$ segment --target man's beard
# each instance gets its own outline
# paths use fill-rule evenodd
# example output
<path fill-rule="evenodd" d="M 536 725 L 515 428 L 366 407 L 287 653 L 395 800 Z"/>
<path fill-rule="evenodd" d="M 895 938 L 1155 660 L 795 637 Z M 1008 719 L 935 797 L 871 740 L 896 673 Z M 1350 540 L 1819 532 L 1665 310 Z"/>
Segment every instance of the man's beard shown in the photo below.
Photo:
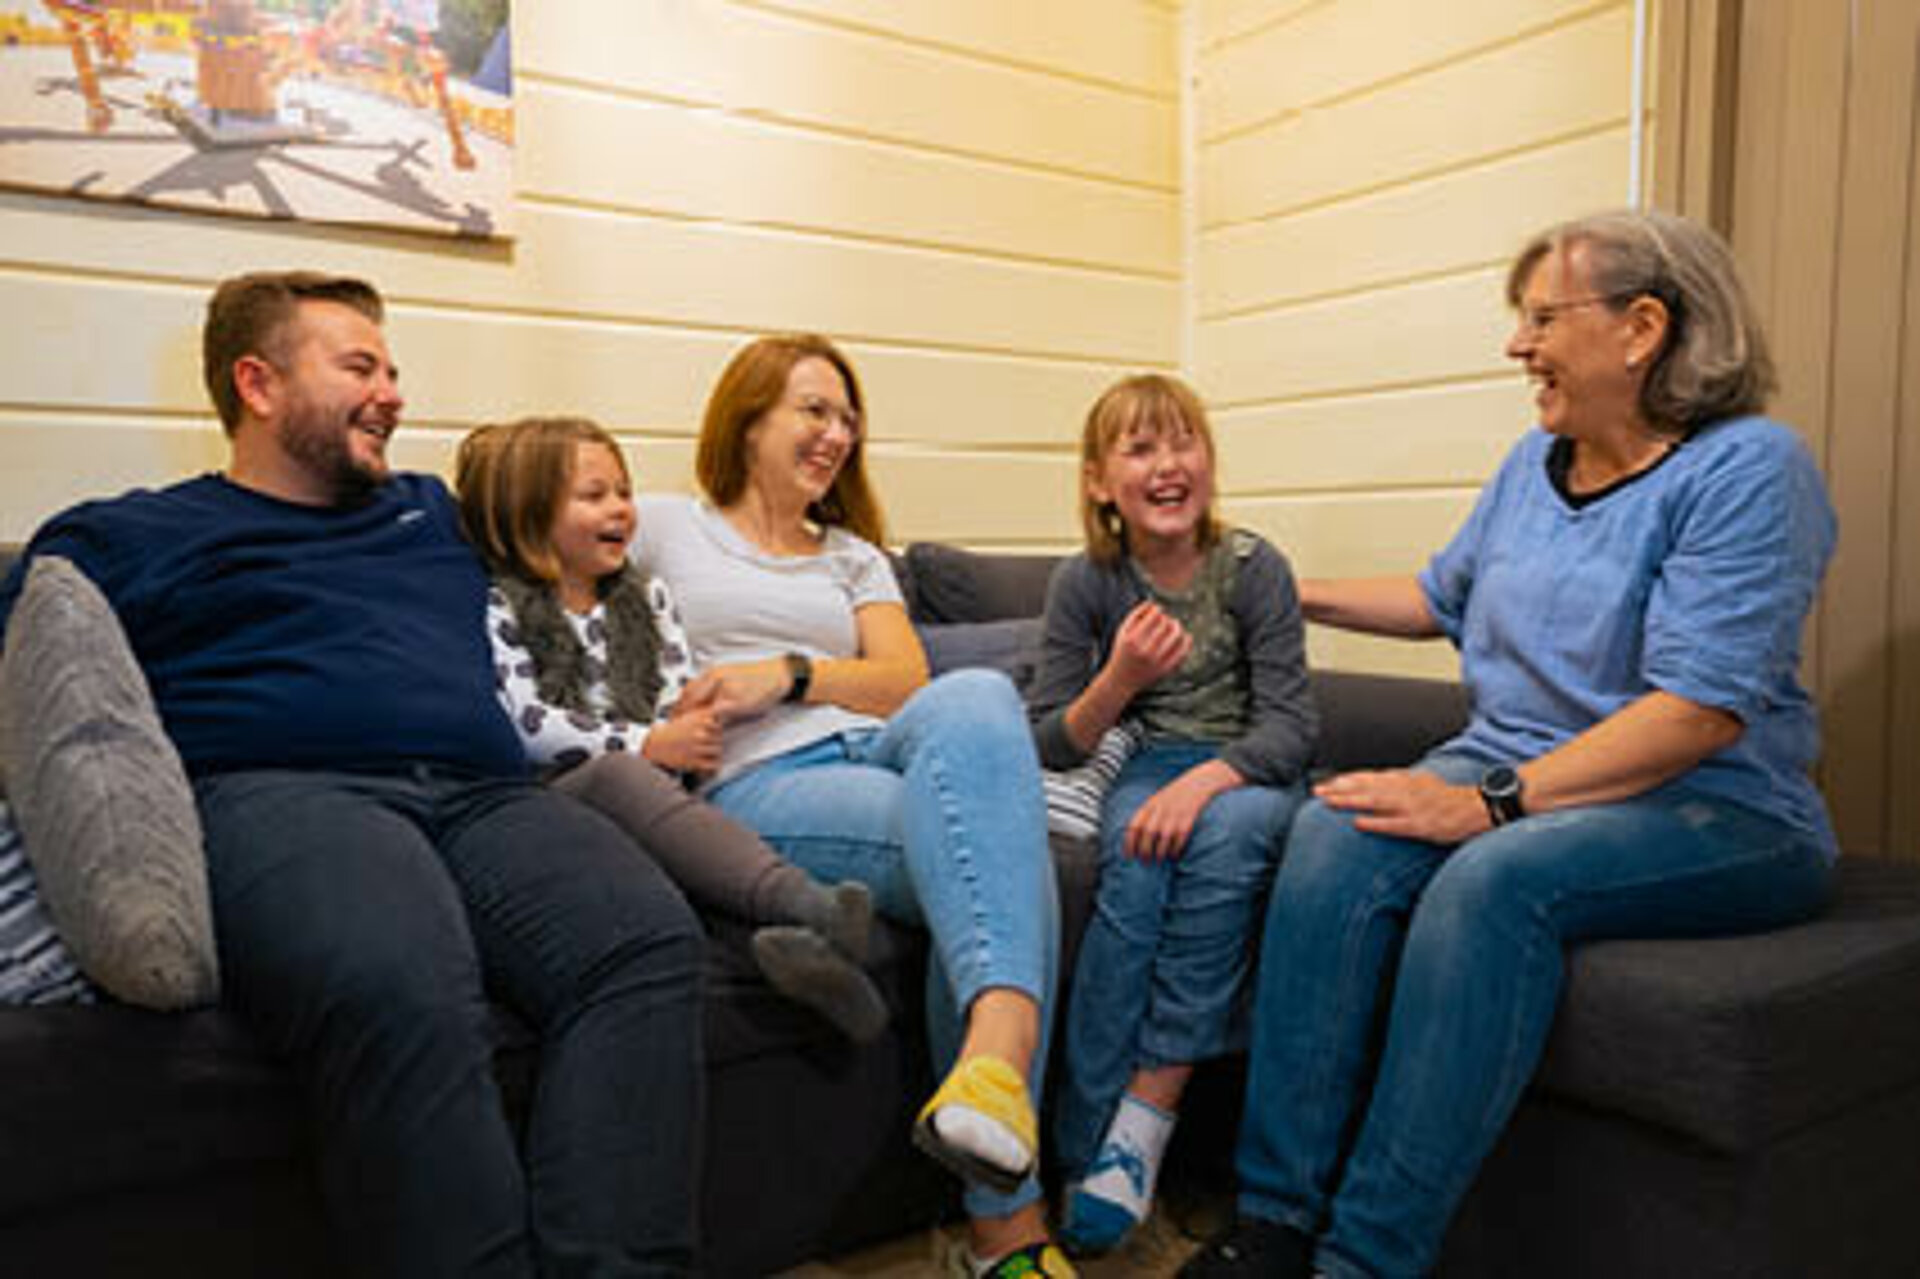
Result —
<path fill-rule="evenodd" d="M 352 448 L 353 425 L 348 414 L 302 399 L 290 408 L 281 429 L 283 447 L 289 455 L 303 464 L 314 477 L 327 485 L 341 504 L 363 499 L 387 480 L 390 471 L 384 466 L 375 468 L 355 458 Z"/>

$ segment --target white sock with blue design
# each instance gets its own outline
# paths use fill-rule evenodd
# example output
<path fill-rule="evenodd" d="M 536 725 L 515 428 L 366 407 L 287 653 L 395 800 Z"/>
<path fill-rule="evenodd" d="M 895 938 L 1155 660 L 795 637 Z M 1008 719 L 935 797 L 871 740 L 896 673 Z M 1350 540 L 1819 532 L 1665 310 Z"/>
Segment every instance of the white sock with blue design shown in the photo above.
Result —
<path fill-rule="evenodd" d="M 1066 1236 L 1077 1249 L 1103 1252 L 1115 1246 L 1149 1214 L 1165 1149 L 1174 1129 L 1176 1117 L 1129 1093 L 1124 1094 L 1103 1142 L 1083 1179 L 1072 1188 L 1067 1209 Z"/>

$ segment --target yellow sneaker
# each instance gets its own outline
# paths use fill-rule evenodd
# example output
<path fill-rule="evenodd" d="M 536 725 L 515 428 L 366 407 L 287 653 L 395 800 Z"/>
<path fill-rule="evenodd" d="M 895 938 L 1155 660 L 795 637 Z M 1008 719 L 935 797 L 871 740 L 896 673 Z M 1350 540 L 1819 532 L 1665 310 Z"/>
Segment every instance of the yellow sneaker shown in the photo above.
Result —
<path fill-rule="evenodd" d="M 949 1255 L 948 1279 L 1077 1279 L 1078 1273 L 1061 1249 L 1051 1243 L 1034 1243 L 1014 1250 L 982 1269 L 978 1268 L 964 1244 L 956 1244 Z"/>
<path fill-rule="evenodd" d="M 959 1061 L 920 1113 L 912 1133 L 916 1146 L 962 1177 L 1004 1194 L 1015 1190 L 1033 1170 L 1038 1141 L 1036 1121 L 1023 1078 L 1008 1062 L 994 1056 L 976 1055 Z"/>

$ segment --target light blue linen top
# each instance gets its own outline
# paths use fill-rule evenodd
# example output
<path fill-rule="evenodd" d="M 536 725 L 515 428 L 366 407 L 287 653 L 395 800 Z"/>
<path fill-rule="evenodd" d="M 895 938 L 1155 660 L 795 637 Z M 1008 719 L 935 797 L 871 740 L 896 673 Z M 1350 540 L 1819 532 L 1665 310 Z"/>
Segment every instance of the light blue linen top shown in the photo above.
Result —
<path fill-rule="evenodd" d="M 1816 711 L 1797 677 L 1803 624 L 1836 540 L 1836 522 L 1818 470 L 1795 432 L 1764 417 L 1725 420 L 1695 434 L 1654 469 L 1576 509 L 1555 490 L 1546 467 L 1553 436 L 1534 429 L 1512 449 L 1464 525 L 1418 576 L 1430 610 L 1459 651 L 1472 709 L 1466 730 L 1439 750 L 1491 762 L 1519 763 L 1541 755 L 1655 689 L 1736 715 L 1745 727 L 1741 739 L 1665 785 L 1667 789 L 1717 797 L 1775 818 L 1811 836 L 1833 857 L 1838 850 L 1823 801 L 1808 774 L 1819 744 Z"/>

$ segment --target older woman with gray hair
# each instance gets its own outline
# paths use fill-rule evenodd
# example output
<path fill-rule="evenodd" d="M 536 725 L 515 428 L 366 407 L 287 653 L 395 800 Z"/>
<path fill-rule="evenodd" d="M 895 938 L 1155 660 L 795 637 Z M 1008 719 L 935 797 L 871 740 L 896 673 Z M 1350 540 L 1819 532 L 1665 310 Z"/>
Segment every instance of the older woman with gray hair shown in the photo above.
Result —
<path fill-rule="evenodd" d="M 1707 935 L 1774 928 L 1810 916 L 1823 902 L 1836 839 L 1807 771 L 1819 745 L 1815 713 L 1796 677 L 1803 623 L 1833 547 L 1836 525 L 1819 473 L 1796 434 L 1759 414 L 1773 381 L 1766 348 L 1725 247 L 1710 231 L 1668 214 L 1618 212 L 1571 222 L 1535 237 L 1512 264 L 1507 292 L 1519 318 L 1507 348 L 1535 384 L 1538 424 L 1511 451 L 1462 528 L 1416 577 L 1300 583 L 1305 615 L 1328 625 L 1405 638 L 1445 636 L 1458 646 L 1472 710 L 1465 730 L 1411 769 L 1352 773 L 1323 782 L 1295 824 L 1265 924 L 1246 1105 L 1237 1155 L 1237 1221 L 1184 1268 L 1183 1276 L 1414 1276 L 1432 1269 L 1451 1216 L 1532 1075 L 1557 1010 L 1567 947 L 1602 938 Z"/>

